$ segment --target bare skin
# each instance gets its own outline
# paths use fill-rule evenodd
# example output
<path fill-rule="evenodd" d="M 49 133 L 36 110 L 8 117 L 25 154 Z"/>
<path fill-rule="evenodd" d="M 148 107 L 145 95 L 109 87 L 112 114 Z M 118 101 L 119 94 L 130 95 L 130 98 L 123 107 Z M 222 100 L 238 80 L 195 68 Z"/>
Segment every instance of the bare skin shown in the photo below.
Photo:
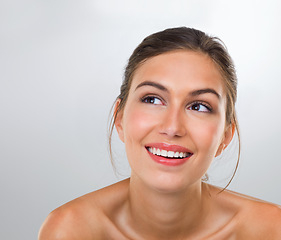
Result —
<path fill-rule="evenodd" d="M 134 208 L 131 200 L 130 185 L 130 178 L 113 185 L 78 198 L 55 210 L 49 215 L 42 227 L 39 234 L 39 240 L 62 240 L 66 239 L 71 240 L 81 239 L 90 240 L 107 240 L 111 239 L 126 240 L 139 240 L 144 239 L 148 240 L 161 239 L 222 239 L 236 239 L 243 240 L 256 239 L 267 239 L 276 240 L 281 238 L 281 207 L 236 194 L 227 190 L 218 194 L 221 189 L 206 184 L 202 184 L 202 194 L 208 203 L 207 209 L 202 209 L 203 215 L 194 219 L 193 217 L 181 218 L 183 214 L 181 212 L 177 212 L 167 218 L 159 219 L 163 214 L 160 209 L 160 205 L 157 210 L 145 209 L 139 206 L 135 209 L 144 215 L 148 214 L 149 218 L 144 221 L 138 220 L 138 222 L 132 220 L 132 214 L 129 209 Z M 188 203 L 186 203 L 186 211 L 190 211 Z M 150 204 L 155 207 L 153 200 Z M 178 222 L 171 222 L 178 218 Z"/>
<path fill-rule="evenodd" d="M 85 240 L 89 239 L 104 240 L 114 239 L 119 240 L 179 240 L 188 239 L 197 240 L 210 239 L 214 240 L 233 239 L 263 239 L 281 239 L 281 209 L 277 206 L 256 200 L 228 191 L 224 191 L 220 193 L 221 189 L 201 182 L 202 177 L 208 169 L 213 159 L 223 151 L 231 141 L 235 128 L 225 120 L 226 110 L 226 95 L 221 74 L 212 60 L 204 54 L 188 51 L 177 51 L 163 54 L 149 59 L 138 68 L 135 73 L 124 110 L 116 117 L 115 126 L 120 138 L 124 142 L 126 147 L 127 157 L 131 167 L 131 178 L 81 197 L 55 210 L 48 216 L 39 233 L 39 240 Z M 158 156 L 150 150 L 155 147 L 172 152 L 188 153 L 185 160 L 179 164 L 169 164 L 178 161 L 179 157 Z"/>

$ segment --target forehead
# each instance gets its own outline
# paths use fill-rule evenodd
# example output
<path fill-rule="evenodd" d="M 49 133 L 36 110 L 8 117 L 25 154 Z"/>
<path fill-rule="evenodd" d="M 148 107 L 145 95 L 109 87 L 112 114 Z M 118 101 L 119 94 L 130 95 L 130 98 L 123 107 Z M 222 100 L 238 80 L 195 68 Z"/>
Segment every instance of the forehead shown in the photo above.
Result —
<path fill-rule="evenodd" d="M 131 86 L 131 90 L 135 88 L 140 83 L 143 81 L 153 81 L 160 82 L 168 88 L 177 90 L 177 91 L 185 89 L 196 89 L 210 87 L 214 88 L 223 95 L 224 89 L 224 83 L 223 78 L 217 66 L 208 55 L 198 52 L 183 50 L 176 51 L 165 53 L 148 59 L 137 68 L 134 74 Z"/>

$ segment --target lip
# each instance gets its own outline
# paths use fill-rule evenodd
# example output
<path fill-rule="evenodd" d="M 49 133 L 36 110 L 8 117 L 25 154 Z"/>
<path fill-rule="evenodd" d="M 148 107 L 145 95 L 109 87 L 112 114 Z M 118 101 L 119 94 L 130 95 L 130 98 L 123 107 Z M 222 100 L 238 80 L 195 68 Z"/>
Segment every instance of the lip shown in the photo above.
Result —
<path fill-rule="evenodd" d="M 147 151 L 149 155 L 155 162 L 168 166 L 176 166 L 184 164 L 193 154 L 190 150 L 184 147 L 177 145 L 170 144 L 164 143 L 150 143 L 152 144 L 148 144 L 145 146 Z M 148 149 L 149 147 L 154 148 L 158 148 L 162 150 L 177 152 L 186 152 L 191 153 L 188 157 L 182 158 L 167 158 L 165 157 L 152 154 Z"/>
<path fill-rule="evenodd" d="M 150 143 L 145 146 L 146 148 L 150 147 L 157 148 L 169 151 L 180 152 L 186 152 L 193 153 L 188 149 L 179 145 L 170 144 L 166 143 Z"/>

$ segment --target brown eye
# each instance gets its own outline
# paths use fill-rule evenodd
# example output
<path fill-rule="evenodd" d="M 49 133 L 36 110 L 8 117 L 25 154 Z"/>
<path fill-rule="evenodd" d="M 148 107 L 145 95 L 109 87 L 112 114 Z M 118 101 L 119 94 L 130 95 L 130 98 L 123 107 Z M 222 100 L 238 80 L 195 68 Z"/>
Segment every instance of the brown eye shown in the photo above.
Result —
<path fill-rule="evenodd" d="M 193 103 L 188 109 L 195 111 L 202 112 L 211 112 L 211 108 L 205 105 L 206 104 L 198 103 Z"/>
<path fill-rule="evenodd" d="M 142 100 L 142 102 L 152 104 L 159 105 L 163 105 L 162 101 L 158 98 L 153 96 L 146 96 L 148 97 L 144 97 Z"/>

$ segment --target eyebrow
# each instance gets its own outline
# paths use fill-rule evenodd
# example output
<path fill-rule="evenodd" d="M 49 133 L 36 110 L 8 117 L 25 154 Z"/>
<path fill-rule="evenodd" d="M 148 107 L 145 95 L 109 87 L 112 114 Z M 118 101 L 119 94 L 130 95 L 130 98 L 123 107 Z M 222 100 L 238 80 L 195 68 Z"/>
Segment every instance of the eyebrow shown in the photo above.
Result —
<path fill-rule="evenodd" d="M 151 86 L 163 91 L 168 92 L 168 89 L 162 85 L 161 84 L 149 81 L 145 81 L 141 83 L 135 88 L 135 91 L 139 88 L 143 86 Z"/>
<path fill-rule="evenodd" d="M 205 94 L 210 93 L 216 95 L 219 100 L 221 99 L 221 95 L 218 92 L 211 88 L 203 88 L 205 89 L 201 89 L 195 90 L 189 93 L 189 95 L 195 97 L 193 96 L 198 96 L 202 94 Z M 135 88 L 135 92 L 138 88 L 145 86 L 151 86 L 156 88 L 162 91 L 169 92 L 169 90 L 164 86 L 158 83 L 157 83 L 150 81 L 145 81 L 141 83 Z"/>
<path fill-rule="evenodd" d="M 221 95 L 215 91 L 216 90 L 209 88 L 205 88 L 207 89 L 202 89 L 196 90 L 190 93 L 190 95 L 195 96 L 201 95 L 202 94 L 211 93 L 217 96 L 219 100 L 221 99 Z"/>

